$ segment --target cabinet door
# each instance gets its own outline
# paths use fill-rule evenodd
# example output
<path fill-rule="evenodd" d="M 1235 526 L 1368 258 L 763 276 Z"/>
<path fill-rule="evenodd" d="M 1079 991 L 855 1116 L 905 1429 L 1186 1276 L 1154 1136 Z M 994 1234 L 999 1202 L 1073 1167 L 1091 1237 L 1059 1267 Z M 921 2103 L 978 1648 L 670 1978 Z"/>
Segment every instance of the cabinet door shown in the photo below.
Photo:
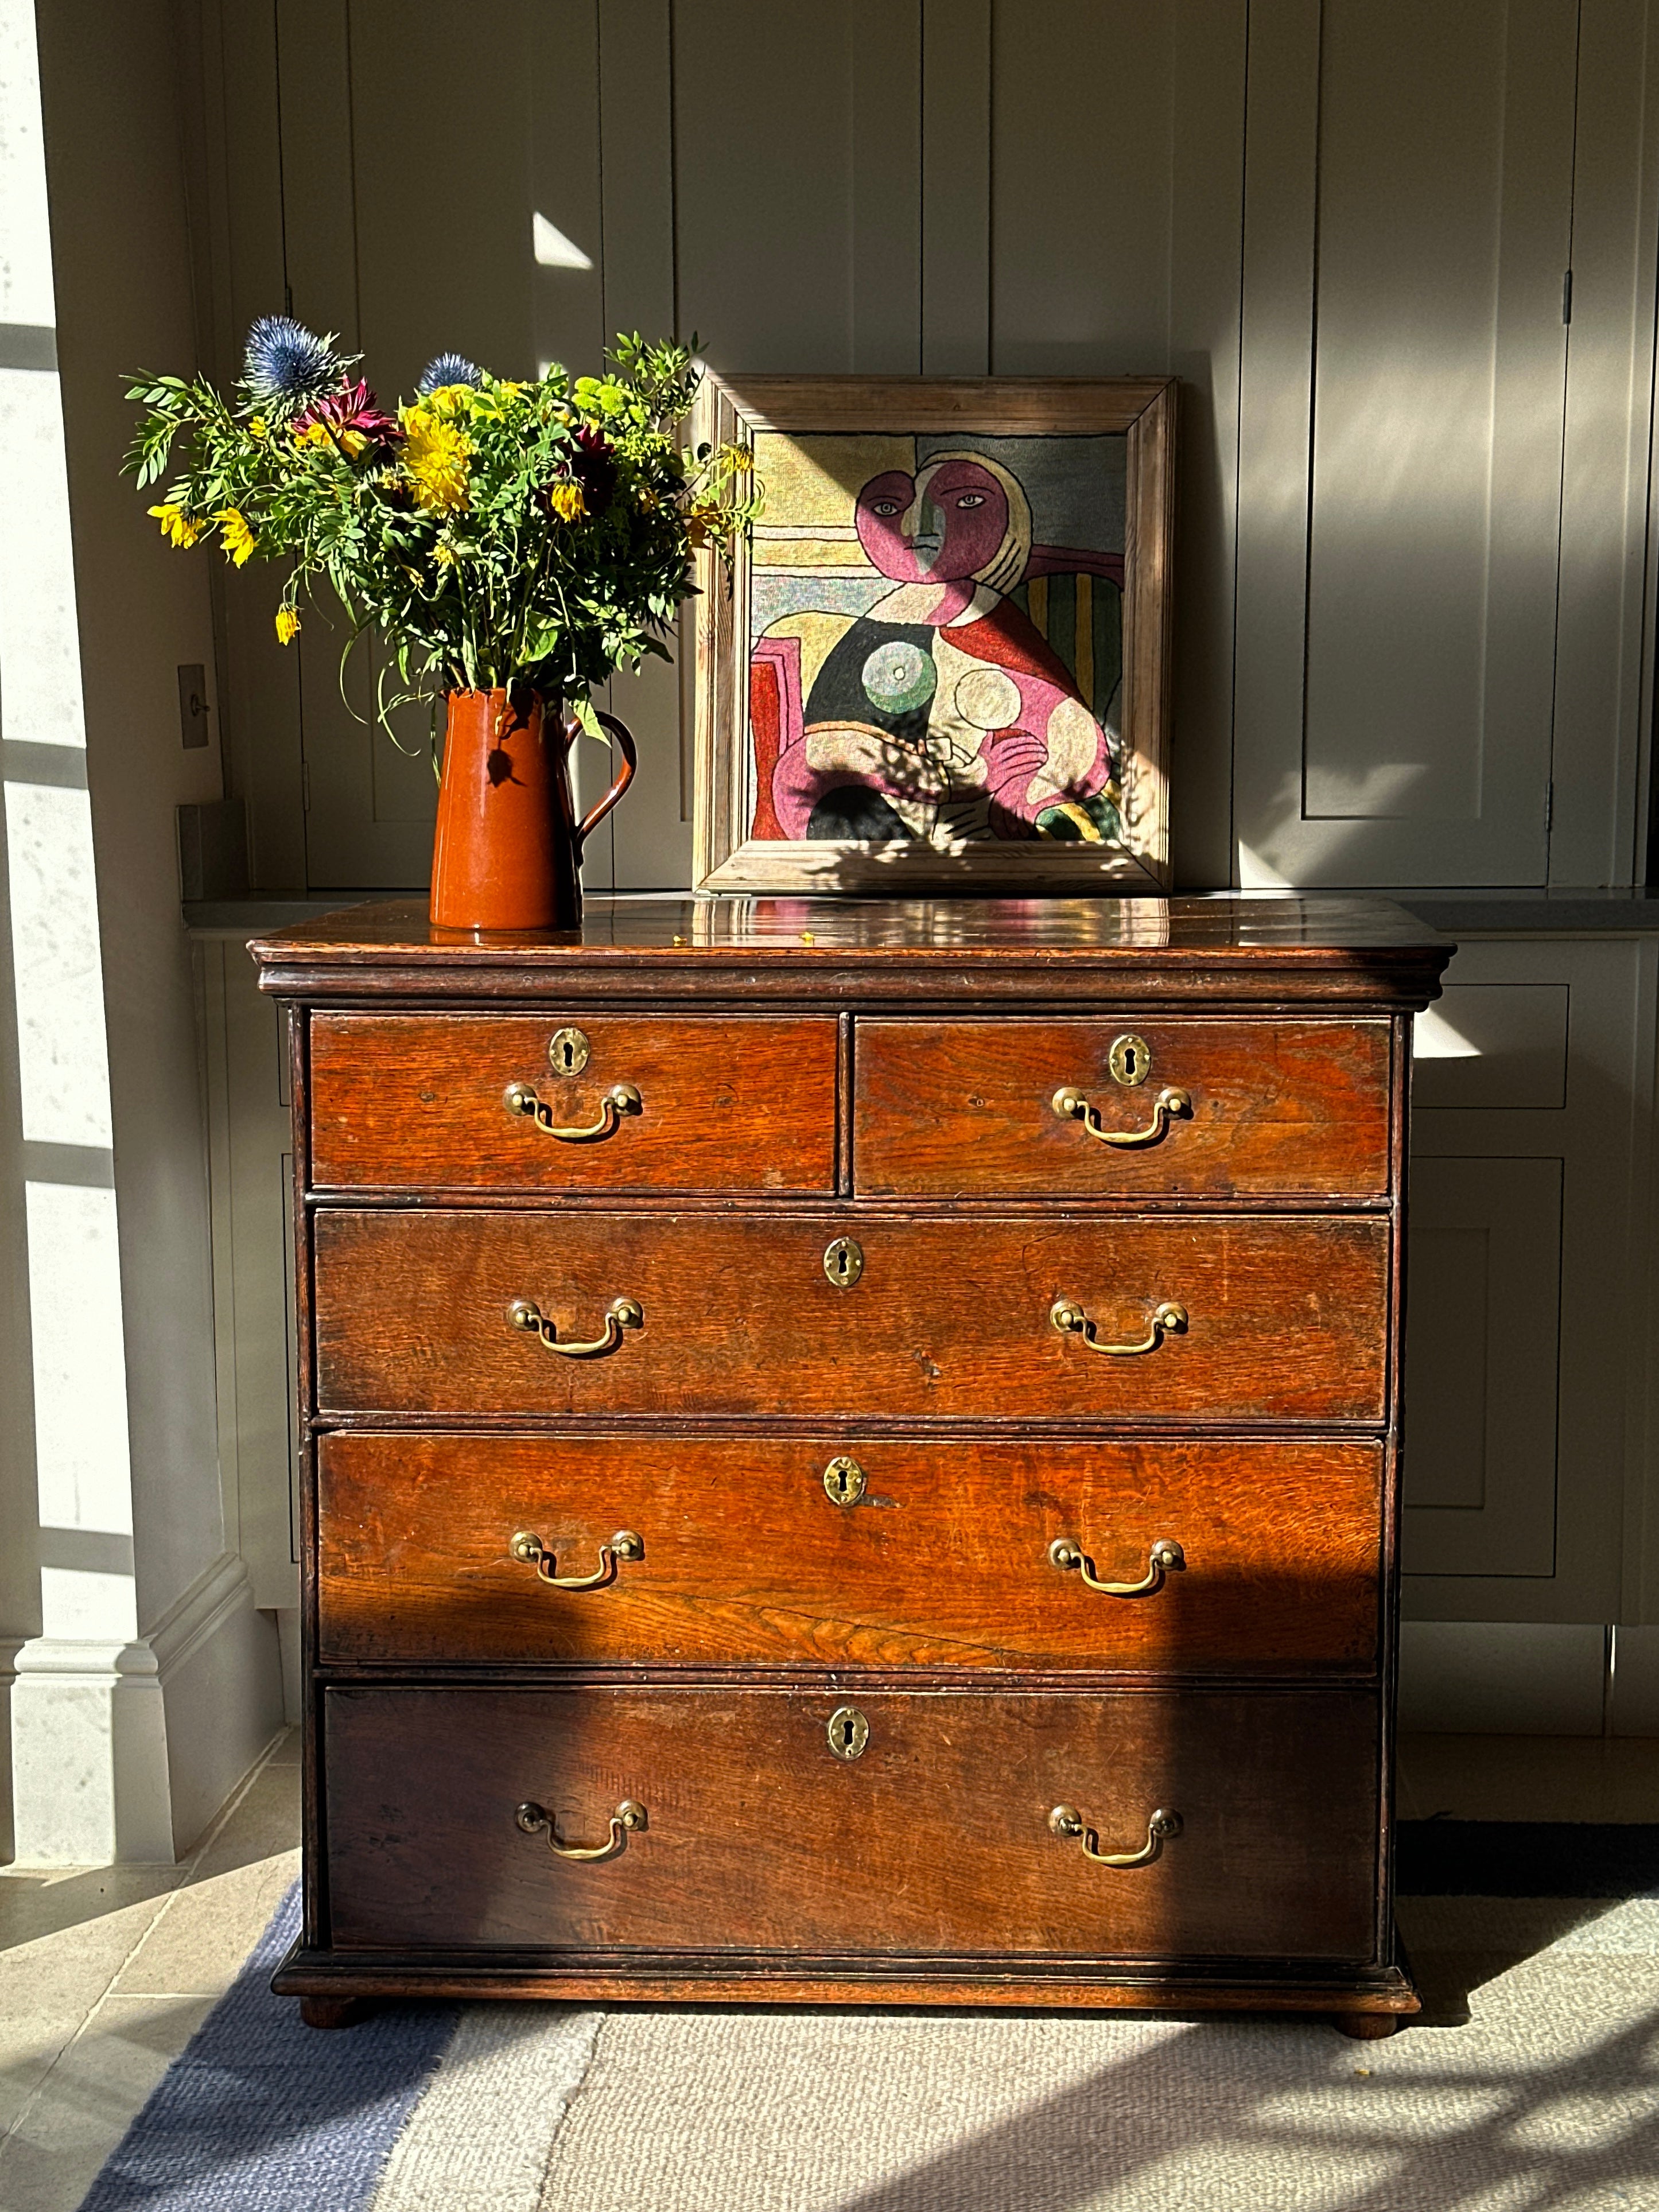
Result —
<path fill-rule="evenodd" d="M 1415 1619 L 1594 1621 L 1613 1619 L 1632 1594 L 1638 1560 L 1623 1561 L 1626 1526 L 1639 1527 L 1644 1487 L 1648 1158 L 1654 1062 L 1654 982 L 1659 945 L 1650 939 L 1467 944 L 1448 969 L 1444 994 L 1417 1024 L 1408 1239 L 1403 1553 L 1406 1613 Z"/>
<path fill-rule="evenodd" d="M 1578 6 L 1568 0 L 1348 0 L 1308 3 L 1253 15 L 1247 138 L 1238 574 L 1236 822 L 1244 884 L 1533 884 L 1546 880 L 1567 346 L 1563 284 L 1572 252 Z"/>

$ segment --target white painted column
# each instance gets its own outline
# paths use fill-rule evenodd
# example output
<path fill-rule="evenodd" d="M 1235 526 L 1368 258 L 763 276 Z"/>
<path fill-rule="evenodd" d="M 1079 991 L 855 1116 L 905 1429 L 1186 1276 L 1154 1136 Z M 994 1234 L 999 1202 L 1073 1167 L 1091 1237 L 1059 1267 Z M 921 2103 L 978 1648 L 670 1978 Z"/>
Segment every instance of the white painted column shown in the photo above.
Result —
<path fill-rule="evenodd" d="M 9 1181 L 21 1188 L 26 1261 L 27 1374 L 33 1423 L 13 1425 L 5 1479 L 14 1489 L 33 1480 L 37 1632 L 15 1648 L 12 1722 L 14 1849 L 22 1863 L 173 1858 L 164 1719 L 155 1656 L 137 1640 L 125 1357 L 103 991 L 62 411 L 54 346 L 55 319 L 32 7 L 10 0 L 0 9 L 0 720 L 15 1054 Z"/>

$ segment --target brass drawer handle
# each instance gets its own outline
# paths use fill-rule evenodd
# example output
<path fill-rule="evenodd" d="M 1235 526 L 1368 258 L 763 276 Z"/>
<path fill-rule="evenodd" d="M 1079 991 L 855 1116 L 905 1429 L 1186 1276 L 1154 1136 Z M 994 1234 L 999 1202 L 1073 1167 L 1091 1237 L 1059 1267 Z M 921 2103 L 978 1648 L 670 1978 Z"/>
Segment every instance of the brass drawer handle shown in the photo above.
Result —
<path fill-rule="evenodd" d="M 645 1552 L 641 1537 L 635 1532 L 623 1529 L 599 1547 L 600 1566 L 592 1575 L 561 1577 L 554 1572 L 555 1555 L 534 1533 L 518 1531 L 510 1540 L 509 1553 L 516 1560 L 535 1565 L 539 1577 L 552 1587 L 578 1590 L 597 1588 L 613 1579 L 618 1561 L 641 1559 Z"/>
<path fill-rule="evenodd" d="M 1115 1148 L 1137 1148 L 1150 1146 L 1161 1140 L 1173 1119 L 1191 1115 L 1193 1100 L 1184 1089 L 1166 1086 L 1153 1103 L 1152 1121 L 1145 1128 L 1127 1131 L 1109 1129 L 1102 1125 L 1101 1109 L 1074 1087 L 1065 1086 L 1053 1093 L 1051 1109 L 1061 1119 L 1079 1119 L 1089 1135 Z"/>
<path fill-rule="evenodd" d="M 591 1357 L 608 1352 L 620 1345 L 624 1330 L 643 1326 L 643 1310 L 638 1301 L 624 1296 L 613 1300 L 606 1314 L 605 1335 L 592 1340 L 558 1340 L 556 1325 L 543 1315 L 534 1300 L 517 1299 L 508 1309 L 507 1318 L 511 1328 L 538 1334 L 546 1350 L 568 1358 Z"/>
<path fill-rule="evenodd" d="M 550 1850 L 562 1857 L 574 1861 L 598 1862 L 614 1856 L 623 1850 L 627 1833 L 647 1826 L 646 1808 L 632 1800 L 620 1802 L 610 1817 L 608 1838 L 604 1844 L 590 1847 L 573 1846 L 559 1841 L 555 1818 L 537 1802 L 524 1802 L 516 1808 L 514 1818 L 519 1829 L 529 1835 L 545 1828 Z"/>
<path fill-rule="evenodd" d="M 641 1093 L 634 1085 L 622 1082 L 613 1085 L 603 1099 L 599 1120 L 592 1124 L 574 1127 L 556 1126 L 552 1108 L 540 1099 L 533 1085 L 516 1081 L 505 1091 L 502 1103 L 508 1113 L 532 1119 L 538 1128 L 560 1142 L 578 1143 L 605 1139 L 620 1127 L 623 1115 L 642 1111 Z"/>
<path fill-rule="evenodd" d="M 1103 1342 L 1097 1334 L 1097 1325 L 1076 1300 L 1060 1297 L 1051 1307 L 1050 1318 L 1053 1328 L 1063 1334 L 1078 1334 L 1091 1351 L 1110 1356 L 1130 1357 L 1158 1351 L 1166 1334 L 1184 1332 L 1190 1318 L 1185 1307 L 1176 1302 L 1161 1302 L 1152 1313 L 1149 1332 L 1144 1339 L 1130 1343 Z"/>
<path fill-rule="evenodd" d="M 1060 1538 L 1050 1545 L 1048 1557 L 1054 1566 L 1063 1571 L 1078 1570 L 1085 1584 L 1090 1589 L 1118 1597 L 1132 1598 L 1152 1593 L 1160 1588 L 1167 1573 L 1184 1568 L 1184 1554 L 1180 1544 L 1169 1540 L 1157 1540 L 1151 1547 L 1147 1571 L 1139 1581 L 1118 1583 L 1097 1578 L 1093 1570 L 1093 1561 L 1072 1540 Z"/>
<path fill-rule="evenodd" d="M 1048 1816 L 1048 1826 L 1054 1835 L 1064 1838 L 1080 1838 L 1083 1854 L 1094 1862 L 1113 1869 L 1131 1869 L 1151 1863 L 1159 1857 L 1164 1842 L 1180 1834 L 1183 1824 L 1180 1814 L 1162 1809 L 1154 1810 L 1148 1820 L 1146 1842 L 1140 1850 L 1125 1853 L 1108 1853 L 1099 1850 L 1097 1831 L 1087 1825 L 1078 1809 L 1066 1804 L 1055 1807 Z"/>

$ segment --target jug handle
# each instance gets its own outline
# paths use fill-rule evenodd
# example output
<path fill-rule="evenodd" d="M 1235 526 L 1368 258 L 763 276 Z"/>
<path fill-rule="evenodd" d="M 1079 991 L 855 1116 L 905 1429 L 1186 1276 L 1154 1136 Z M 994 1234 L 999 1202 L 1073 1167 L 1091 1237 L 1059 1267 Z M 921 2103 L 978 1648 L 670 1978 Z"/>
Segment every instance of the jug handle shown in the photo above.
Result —
<path fill-rule="evenodd" d="M 587 837 L 620 800 L 634 778 L 637 767 L 637 753 L 635 740 L 624 724 L 608 713 L 598 712 L 596 720 L 614 738 L 623 755 L 623 767 L 607 791 L 587 813 L 574 833 L 578 862 Z M 572 742 L 580 726 L 573 715 L 566 720 L 565 726 Z"/>

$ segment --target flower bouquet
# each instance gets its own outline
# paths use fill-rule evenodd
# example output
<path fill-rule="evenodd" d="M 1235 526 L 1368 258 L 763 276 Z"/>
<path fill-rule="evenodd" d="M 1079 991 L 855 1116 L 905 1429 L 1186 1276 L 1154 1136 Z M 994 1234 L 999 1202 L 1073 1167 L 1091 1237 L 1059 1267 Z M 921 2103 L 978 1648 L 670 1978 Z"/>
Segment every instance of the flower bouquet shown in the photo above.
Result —
<path fill-rule="evenodd" d="M 502 380 L 455 354 L 440 356 L 422 373 L 412 400 L 387 412 L 356 372 L 359 359 L 284 316 L 254 324 L 239 386 L 228 400 L 203 378 L 139 377 L 127 393 L 144 410 L 125 465 L 142 489 L 173 477 L 150 513 L 175 547 L 214 537 L 235 567 L 258 556 L 289 563 L 275 625 L 281 642 L 293 641 L 325 580 L 344 612 L 347 653 L 366 630 L 378 630 L 390 655 L 378 702 L 382 720 L 410 699 L 431 702 L 436 763 L 437 703 L 447 701 L 432 899 L 434 923 L 459 927 L 570 927 L 580 918 L 577 868 L 583 839 L 620 797 L 634 772 L 634 744 L 623 725 L 593 709 L 591 690 L 650 654 L 669 659 L 664 639 L 691 586 L 689 556 L 700 545 L 726 553 L 759 508 L 743 447 L 682 451 L 676 435 L 698 380 L 689 348 L 621 337 L 600 377 L 572 377 L 556 363 L 534 380 Z M 597 736 L 616 737 L 624 765 L 605 798 L 579 823 L 571 804 L 567 756 L 579 730 Z"/>

